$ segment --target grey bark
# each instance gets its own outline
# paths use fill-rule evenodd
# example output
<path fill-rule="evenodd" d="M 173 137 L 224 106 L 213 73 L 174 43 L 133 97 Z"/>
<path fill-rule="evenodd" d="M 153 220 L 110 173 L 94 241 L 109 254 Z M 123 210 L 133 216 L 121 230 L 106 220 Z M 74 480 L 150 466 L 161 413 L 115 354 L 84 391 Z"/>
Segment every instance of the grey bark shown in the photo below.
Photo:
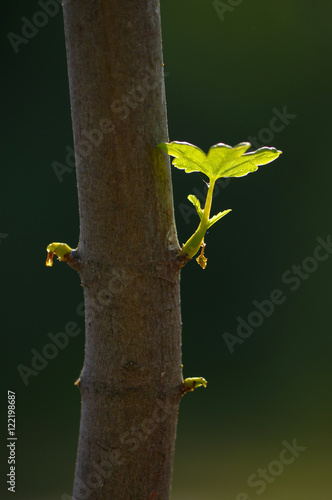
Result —
<path fill-rule="evenodd" d="M 182 389 L 181 348 L 181 327 L 179 281 L 180 269 L 176 256 L 179 249 L 174 219 L 170 168 L 167 158 L 155 146 L 168 138 L 162 57 L 159 0 L 64 0 L 63 9 L 76 160 L 80 222 L 80 240 L 74 257 L 84 290 L 86 335 L 85 360 L 78 383 L 81 393 L 82 409 L 73 499 L 78 500 L 148 500 L 169 498 L 178 407 Z"/>

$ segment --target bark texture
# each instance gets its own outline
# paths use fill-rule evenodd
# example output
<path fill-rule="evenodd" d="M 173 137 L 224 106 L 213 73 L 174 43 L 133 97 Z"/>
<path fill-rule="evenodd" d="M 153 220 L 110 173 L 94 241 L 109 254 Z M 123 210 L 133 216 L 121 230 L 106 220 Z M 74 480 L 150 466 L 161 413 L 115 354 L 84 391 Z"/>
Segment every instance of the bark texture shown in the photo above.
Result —
<path fill-rule="evenodd" d="M 64 0 L 63 7 L 76 160 L 80 221 L 80 238 L 75 258 L 84 289 L 86 333 L 86 347 L 84 364 L 78 384 L 81 392 L 82 410 L 73 499 L 78 500 L 165 500 L 169 498 L 178 407 L 181 396 L 182 373 L 181 366 L 181 327 L 179 281 L 180 267 L 175 257 L 179 249 L 175 228 L 169 160 L 155 147 L 159 142 L 168 140 L 162 57 L 159 0 Z"/>

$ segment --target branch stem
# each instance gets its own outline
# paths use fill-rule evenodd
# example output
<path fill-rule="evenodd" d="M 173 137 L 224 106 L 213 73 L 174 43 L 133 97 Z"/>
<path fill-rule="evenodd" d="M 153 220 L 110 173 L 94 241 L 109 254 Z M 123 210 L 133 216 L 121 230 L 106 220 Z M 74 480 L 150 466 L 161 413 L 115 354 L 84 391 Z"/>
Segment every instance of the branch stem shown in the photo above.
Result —
<path fill-rule="evenodd" d="M 169 499 L 178 409 L 182 393 L 180 292 L 180 267 L 175 257 L 179 250 L 175 225 L 169 160 L 155 145 L 168 139 L 161 40 L 159 0 L 63 0 L 64 19 L 75 149 L 80 219 L 80 238 L 77 250 L 85 305 L 85 360 L 77 385 L 81 393 L 82 409 L 73 498 L 94 500 Z"/>
<path fill-rule="evenodd" d="M 199 250 L 202 245 L 204 241 L 205 234 L 209 226 L 209 221 L 214 187 L 216 180 L 211 178 L 209 185 L 208 191 L 202 218 L 198 227 L 194 234 L 190 237 L 184 245 L 179 255 L 187 255 L 189 259 L 193 258 Z"/>

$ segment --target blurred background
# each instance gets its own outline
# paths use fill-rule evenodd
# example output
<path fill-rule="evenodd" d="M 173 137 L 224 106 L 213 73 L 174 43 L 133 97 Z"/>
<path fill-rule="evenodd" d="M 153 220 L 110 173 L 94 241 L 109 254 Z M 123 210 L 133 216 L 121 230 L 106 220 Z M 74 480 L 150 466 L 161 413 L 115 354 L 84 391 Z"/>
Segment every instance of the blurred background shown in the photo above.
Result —
<path fill-rule="evenodd" d="M 227 1 L 170 0 L 161 2 L 164 55 L 170 140 L 188 141 L 205 150 L 219 141 L 232 145 L 248 140 L 257 146 L 274 146 L 284 152 L 279 159 L 254 174 L 219 185 L 213 203 L 213 214 L 231 207 L 233 212 L 211 229 L 206 239 L 208 264 L 205 272 L 193 261 L 182 270 L 183 354 L 184 376 L 204 376 L 209 386 L 183 398 L 180 411 L 173 481 L 172 500 L 252 500 L 259 497 L 269 500 L 328 500 L 332 498 L 331 451 L 332 446 L 331 287 L 332 270 L 331 165 L 328 148 L 331 135 L 331 3 L 320 1 L 277 0 Z M 62 16 L 61 10 L 22 42 L 22 25 L 42 9 L 36 1 L 3 2 L 1 20 L 2 48 L 2 162 L 0 235 L 3 375 L 1 379 L 4 416 L 7 390 L 15 391 L 17 408 L 17 500 L 55 500 L 71 494 L 80 414 L 80 396 L 73 384 L 80 372 L 84 351 L 84 321 L 82 315 L 82 292 L 78 276 L 66 265 L 56 265 L 52 271 L 44 266 L 47 243 L 63 240 L 75 248 L 79 231 L 75 171 L 71 165 L 59 179 L 51 163 L 66 164 L 66 155 L 73 144 Z M 175 208 L 179 239 L 183 244 L 196 228 L 198 221 L 187 200 L 187 195 L 205 193 L 202 176 L 173 169 Z M 18 373 L 20 365 L 31 369 L 32 349 L 40 353 L 50 341 L 49 334 L 61 333 L 70 320 L 81 333 L 69 339 L 68 345 L 38 371 Z M 1 498 L 10 498 L 5 483 L 7 449 L 2 445 Z M 276 288 L 282 303 L 273 306 L 267 302 Z M 65 283 L 67 298 L 58 295 Z M 249 324 L 239 332 L 239 323 Z M 285 455 L 290 463 L 279 462 Z M 265 316 L 258 311 L 265 306 Z M 7 429 L 4 417 L 2 431 Z"/>

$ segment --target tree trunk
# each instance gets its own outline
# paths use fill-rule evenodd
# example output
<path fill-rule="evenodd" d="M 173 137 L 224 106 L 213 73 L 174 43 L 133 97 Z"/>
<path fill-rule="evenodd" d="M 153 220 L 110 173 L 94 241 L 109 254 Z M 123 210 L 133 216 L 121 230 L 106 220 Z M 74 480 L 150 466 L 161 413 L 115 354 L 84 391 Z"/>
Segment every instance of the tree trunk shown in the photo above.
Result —
<path fill-rule="evenodd" d="M 179 248 L 175 228 L 169 160 L 156 147 L 157 143 L 168 140 L 161 42 L 159 0 L 64 0 L 63 6 L 76 161 L 80 220 L 80 240 L 75 254 L 84 290 L 86 334 L 85 364 L 77 384 L 81 390 L 82 410 L 73 499 L 78 500 L 148 500 L 169 498 L 178 407 L 182 388 L 181 351 L 181 327 L 179 281 L 180 267 L 176 257 Z"/>

